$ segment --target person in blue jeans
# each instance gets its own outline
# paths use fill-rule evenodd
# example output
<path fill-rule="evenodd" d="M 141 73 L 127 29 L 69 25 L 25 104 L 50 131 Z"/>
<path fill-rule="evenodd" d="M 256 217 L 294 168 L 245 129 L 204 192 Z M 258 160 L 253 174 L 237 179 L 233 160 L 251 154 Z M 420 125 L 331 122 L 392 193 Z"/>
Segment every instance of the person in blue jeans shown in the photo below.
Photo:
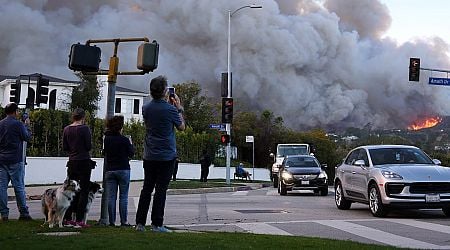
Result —
<path fill-rule="evenodd" d="M 153 191 L 154 189 L 153 203 L 151 213 L 152 231 L 159 232 L 170 232 L 163 224 L 166 195 L 169 183 L 173 173 L 174 163 L 177 156 L 176 146 L 175 129 L 181 130 L 185 130 L 185 123 L 182 115 L 183 111 L 179 98 L 176 94 L 169 96 L 167 80 L 163 75 L 152 79 L 150 83 L 150 93 L 153 99 L 152 101 L 144 105 L 142 109 L 144 122 L 146 129 L 146 134 L 144 142 L 144 154 L 143 158 L 144 178 L 144 183 L 140 194 L 136 217 L 136 230 L 140 232 L 145 231 L 145 225 Z"/>
<path fill-rule="evenodd" d="M 123 135 L 122 134 L 124 123 L 124 116 L 114 116 L 107 120 L 106 129 L 104 140 L 105 165 L 106 171 L 105 176 L 108 199 L 108 213 L 110 226 L 115 226 L 116 216 L 116 208 L 117 192 L 119 188 L 119 213 L 121 226 L 126 227 L 130 226 L 127 219 L 128 211 L 128 197 L 130 178 L 130 168 L 129 159 L 134 156 L 135 150 L 130 137 L 128 138 Z"/>
<path fill-rule="evenodd" d="M 26 198 L 24 180 L 25 173 L 23 151 L 23 142 L 31 140 L 31 130 L 29 130 L 29 126 L 30 122 L 29 118 L 25 119 L 23 123 L 17 120 L 18 112 L 18 105 L 15 103 L 9 103 L 5 108 L 6 118 L 0 121 L 0 206 L 1 222 L 7 222 L 9 214 L 7 189 L 10 181 L 11 181 L 15 193 L 17 206 L 20 214 L 19 220 L 32 220 L 29 214 L 28 208 L 26 204 Z"/>

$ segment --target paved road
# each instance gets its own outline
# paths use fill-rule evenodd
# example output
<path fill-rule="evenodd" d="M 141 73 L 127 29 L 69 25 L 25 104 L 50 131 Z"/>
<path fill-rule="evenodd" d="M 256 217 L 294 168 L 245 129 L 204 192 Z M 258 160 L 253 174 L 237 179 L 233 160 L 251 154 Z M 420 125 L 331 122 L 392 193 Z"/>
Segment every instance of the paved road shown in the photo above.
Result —
<path fill-rule="evenodd" d="M 376 218 L 371 215 L 366 205 L 353 204 L 352 209 L 345 211 L 336 209 L 334 202 L 334 191 L 325 197 L 317 196 L 307 192 L 292 192 L 285 196 L 279 196 L 274 188 L 262 188 L 255 190 L 220 193 L 169 195 L 167 200 L 165 221 L 166 225 L 182 230 L 195 231 L 199 230 L 212 231 L 245 232 L 264 234 L 309 236 L 348 240 L 375 244 L 424 249 L 450 249 L 450 220 L 444 216 L 441 210 L 404 210 L 391 213 L 388 218 Z M 138 198 L 134 196 L 129 198 L 129 222 L 134 222 Z M 42 218 L 39 201 L 30 201 L 29 204 L 34 218 Z M 100 206 L 100 198 L 94 202 L 89 219 L 95 220 L 99 218 Z M 11 217 L 18 213 L 12 203 L 9 208 L 14 208 Z"/>

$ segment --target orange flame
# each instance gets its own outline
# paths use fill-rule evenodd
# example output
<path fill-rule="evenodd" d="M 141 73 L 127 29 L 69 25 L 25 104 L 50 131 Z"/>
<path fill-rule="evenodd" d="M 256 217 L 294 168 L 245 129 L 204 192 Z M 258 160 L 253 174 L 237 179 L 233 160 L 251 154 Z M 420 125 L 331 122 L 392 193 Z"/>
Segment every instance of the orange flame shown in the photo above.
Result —
<path fill-rule="evenodd" d="M 416 121 L 412 124 L 408 126 L 408 129 L 411 130 L 419 130 L 421 129 L 433 127 L 440 123 L 442 120 L 442 118 L 437 116 L 435 117 L 427 118 L 418 120 Z"/>

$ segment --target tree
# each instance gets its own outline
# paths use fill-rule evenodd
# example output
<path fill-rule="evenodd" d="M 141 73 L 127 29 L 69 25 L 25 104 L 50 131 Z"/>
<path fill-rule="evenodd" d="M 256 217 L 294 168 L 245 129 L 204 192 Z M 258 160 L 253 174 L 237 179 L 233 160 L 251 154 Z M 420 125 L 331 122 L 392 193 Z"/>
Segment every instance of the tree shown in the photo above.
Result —
<path fill-rule="evenodd" d="M 187 126 L 191 127 L 194 132 L 197 133 L 207 130 L 210 124 L 216 120 L 214 114 L 214 109 L 213 105 L 209 103 L 207 98 L 205 95 L 201 95 L 201 88 L 199 84 L 193 81 L 192 82 L 188 82 L 174 85 L 176 90 L 176 94 L 180 97 L 182 104 L 184 108 L 184 115 Z"/>
<path fill-rule="evenodd" d="M 93 117 L 94 117 L 98 108 L 98 103 L 101 98 L 101 93 L 100 91 L 102 86 L 97 80 L 96 76 L 92 75 L 84 75 L 80 73 L 76 73 L 80 80 L 80 85 L 74 88 L 71 95 L 71 102 L 69 105 L 70 110 L 77 108 L 82 108 L 86 111 Z"/>

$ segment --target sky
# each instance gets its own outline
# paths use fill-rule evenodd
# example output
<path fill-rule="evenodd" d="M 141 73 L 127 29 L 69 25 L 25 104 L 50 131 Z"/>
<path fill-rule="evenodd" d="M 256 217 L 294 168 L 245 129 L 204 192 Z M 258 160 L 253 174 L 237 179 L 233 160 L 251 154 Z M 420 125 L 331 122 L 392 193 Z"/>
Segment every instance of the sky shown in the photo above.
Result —
<path fill-rule="evenodd" d="M 391 26 L 385 35 L 395 38 L 400 43 L 411 40 L 417 37 L 426 37 L 437 36 L 442 38 L 448 43 L 450 43 L 450 22 L 449 18 L 450 10 L 450 1 L 446 0 L 380 0 L 388 7 L 392 20 Z"/>

